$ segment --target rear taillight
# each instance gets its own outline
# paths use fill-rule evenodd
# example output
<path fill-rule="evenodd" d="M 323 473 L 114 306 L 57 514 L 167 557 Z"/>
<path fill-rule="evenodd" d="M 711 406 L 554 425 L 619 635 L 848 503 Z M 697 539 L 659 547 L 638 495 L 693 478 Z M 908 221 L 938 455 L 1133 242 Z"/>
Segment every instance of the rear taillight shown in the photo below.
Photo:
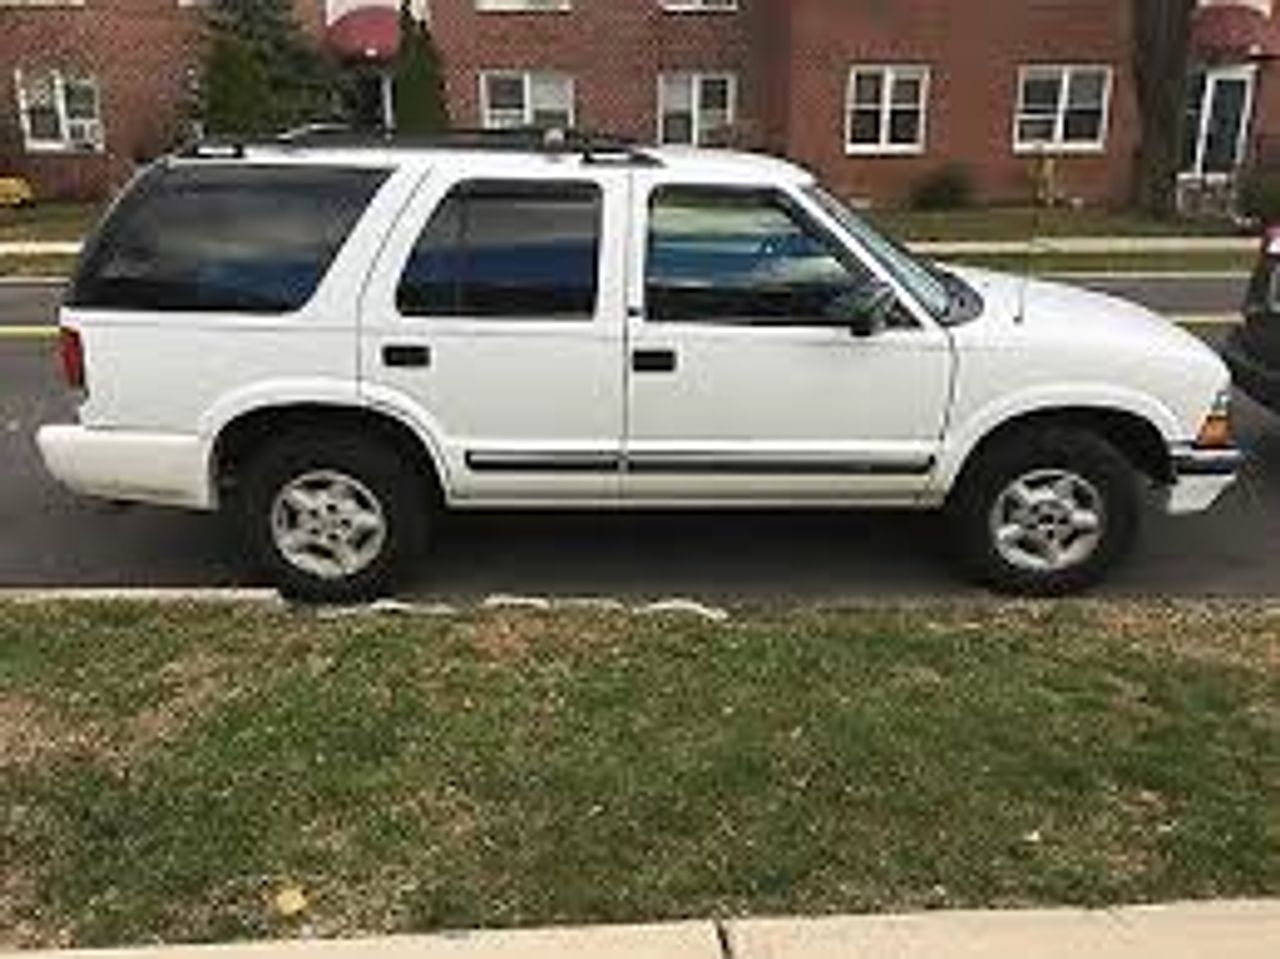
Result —
<path fill-rule="evenodd" d="M 84 353 L 81 336 L 77 330 L 65 326 L 60 328 L 60 355 L 64 376 L 69 386 L 74 389 L 81 390 L 86 389 Z"/>

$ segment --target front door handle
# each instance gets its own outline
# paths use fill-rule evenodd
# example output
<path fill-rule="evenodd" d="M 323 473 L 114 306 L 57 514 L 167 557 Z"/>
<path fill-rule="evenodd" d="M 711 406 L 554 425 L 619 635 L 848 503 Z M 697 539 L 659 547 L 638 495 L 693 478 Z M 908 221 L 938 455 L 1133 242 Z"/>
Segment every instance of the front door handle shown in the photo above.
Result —
<path fill-rule="evenodd" d="M 671 349 L 640 349 L 634 351 L 632 355 L 632 367 L 635 372 L 642 373 L 666 373 L 675 372 L 677 368 L 677 353 Z"/>
<path fill-rule="evenodd" d="M 382 347 L 382 356 L 383 364 L 388 367 L 429 367 L 431 363 L 431 355 L 430 348 L 424 345 L 398 344 L 389 344 Z"/>

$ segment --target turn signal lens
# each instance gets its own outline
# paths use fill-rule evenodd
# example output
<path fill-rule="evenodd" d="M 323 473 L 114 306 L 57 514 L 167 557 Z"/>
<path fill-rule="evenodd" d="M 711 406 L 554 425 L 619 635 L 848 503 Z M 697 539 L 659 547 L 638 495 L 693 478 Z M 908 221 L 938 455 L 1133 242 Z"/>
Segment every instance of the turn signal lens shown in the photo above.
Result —
<path fill-rule="evenodd" d="M 65 380 L 70 388 L 79 390 L 85 388 L 85 369 L 83 343 L 77 330 L 63 326 L 60 330 L 60 357 Z"/>
<path fill-rule="evenodd" d="M 1230 416 L 1230 393 L 1224 390 L 1216 399 L 1212 409 L 1204 421 L 1197 436 L 1196 447 L 1207 449 L 1225 448 L 1233 445 Z"/>

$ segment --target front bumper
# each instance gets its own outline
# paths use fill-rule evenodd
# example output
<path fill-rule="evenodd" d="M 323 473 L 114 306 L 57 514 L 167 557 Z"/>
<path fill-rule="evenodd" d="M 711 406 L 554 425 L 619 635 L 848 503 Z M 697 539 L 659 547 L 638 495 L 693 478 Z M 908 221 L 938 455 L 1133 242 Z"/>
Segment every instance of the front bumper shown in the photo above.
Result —
<path fill-rule="evenodd" d="M 213 502 L 205 445 L 199 437 L 187 435 L 89 429 L 79 425 L 52 425 L 43 427 L 37 433 L 36 440 L 46 468 L 59 482 L 78 493 L 115 500 L 143 502 L 211 510 Z"/>
<path fill-rule="evenodd" d="M 1202 449 L 1191 446 L 1181 446 L 1170 451 L 1174 480 L 1168 488 L 1165 509 L 1170 515 L 1185 515 L 1199 513 L 1209 509 L 1216 501 L 1236 480 L 1246 460 L 1245 454 L 1237 449 Z"/>

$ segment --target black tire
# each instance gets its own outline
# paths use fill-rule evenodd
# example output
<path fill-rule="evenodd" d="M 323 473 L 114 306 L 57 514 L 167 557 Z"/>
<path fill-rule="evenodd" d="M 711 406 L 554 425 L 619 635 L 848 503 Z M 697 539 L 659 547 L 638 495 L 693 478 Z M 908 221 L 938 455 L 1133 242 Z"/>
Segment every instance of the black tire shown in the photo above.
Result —
<path fill-rule="evenodd" d="M 978 459 L 966 466 L 948 502 L 947 513 L 952 548 L 963 568 L 980 582 L 1001 592 L 1032 596 L 1059 596 L 1084 590 L 1100 581 L 1109 570 L 1129 553 L 1140 526 L 1141 502 L 1137 473 L 1129 461 L 1104 438 L 1087 430 L 1065 426 L 1013 432 L 977 454 Z M 1021 478 L 1053 470 L 1067 471 L 1087 481 L 1097 493 L 1100 508 L 1095 511 L 1101 521 L 1101 537 L 1086 558 L 1064 568 L 1034 570 L 1010 561 L 998 547 L 992 517 L 1002 493 Z"/>
<path fill-rule="evenodd" d="M 423 477 L 387 442 L 348 433 L 320 430 L 290 432 L 264 446 L 246 465 L 240 476 L 234 507 L 242 538 L 251 556 L 286 598 L 307 602 L 343 604 L 369 601 L 388 594 L 424 547 L 435 500 Z M 323 576 L 299 567 L 282 552 L 273 531 L 273 516 L 279 495 L 300 477 L 325 471 L 353 479 L 374 499 L 383 523 L 380 546 L 369 548 L 377 556 L 349 575 Z"/>

